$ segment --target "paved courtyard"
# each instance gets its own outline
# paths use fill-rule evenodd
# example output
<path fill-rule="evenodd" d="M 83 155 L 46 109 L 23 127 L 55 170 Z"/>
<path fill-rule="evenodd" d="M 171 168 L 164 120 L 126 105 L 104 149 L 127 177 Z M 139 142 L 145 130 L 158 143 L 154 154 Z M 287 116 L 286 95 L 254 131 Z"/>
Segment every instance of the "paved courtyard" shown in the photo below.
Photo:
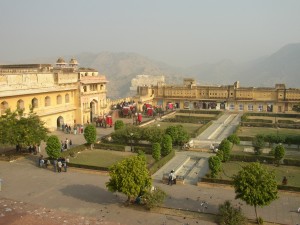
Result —
<path fill-rule="evenodd" d="M 215 223 L 210 221 L 206 221 L 205 217 L 201 218 L 191 218 L 186 215 L 173 215 L 135 210 L 129 207 L 124 207 L 123 203 L 127 198 L 121 194 L 114 194 L 107 191 L 105 184 L 109 179 L 106 173 L 90 172 L 70 168 L 67 173 L 55 173 L 51 170 L 41 169 L 36 166 L 36 159 L 32 156 L 12 162 L 0 162 L 0 177 L 3 181 L 0 193 L 0 199 L 6 198 L 18 201 L 27 202 L 38 206 L 69 213 L 86 218 L 79 224 L 91 224 L 87 218 L 90 217 L 97 218 L 100 224 L 101 221 L 109 221 L 118 224 L 125 224 L 129 225 L 146 224 L 152 225 L 163 224 L 201 224 L 210 225 Z M 229 187 L 224 188 L 207 186 L 197 186 L 193 184 L 176 185 L 170 186 L 162 183 L 161 179 L 164 172 L 176 167 L 176 163 L 183 154 L 195 154 L 201 158 L 205 158 L 209 157 L 210 153 L 193 153 L 186 151 L 181 151 L 176 153 L 175 157 L 155 174 L 153 176 L 153 180 L 154 186 L 159 186 L 166 192 L 168 196 L 165 202 L 165 207 L 190 211 L 209 213 L 217 213 L 218 205 L 222 203 L 226 200 L 231 200 L 236 206 L 241 206 L 247 217 L 254 218 L 254 211 L 253 207 L 246 206 L 243 202 L 235 200 L 234 190 Z M 300 223 L 300 213 L 296 212 L 300 205 L 300 193 L 279 192 L 279 199 L 273 202 L 269 206 L 262 208 L 258 208 L 258 214 L 263 217 L 265 221 L 275 222 L 283 224 L 295 224 Z M 65 134 L 59 130 L 53 133 L 56 134 L 63 140 L 66 138 L 72 139 L 74 145 L 84 143 L 83 135 Z M 111 128 L 98 128 L 97 131 L 99 136 L 109 133 Z M 5 217 L 5 212 L 0 212 L 0 225 Z M 204 206 L 203 202 L 207 202 L 207 207 Z M 61 223 L 68 224 L 66 221 Z M 203 165 L 204 170 L 207 168 Z"/>

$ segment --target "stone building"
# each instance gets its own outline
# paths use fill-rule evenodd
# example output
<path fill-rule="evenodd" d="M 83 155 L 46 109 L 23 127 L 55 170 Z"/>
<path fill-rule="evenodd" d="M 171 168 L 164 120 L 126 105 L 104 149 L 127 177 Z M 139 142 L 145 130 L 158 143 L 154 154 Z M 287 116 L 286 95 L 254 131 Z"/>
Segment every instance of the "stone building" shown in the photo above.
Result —
<path fill-rule="evenodd" d="M 130 91 L 131 96 L 136 95 L 137 93 L 137 88 L 140 86 L 146 86 L 153 85 L 157 85 L 158 82 L 165 82 L 165 77 L 162 75 L 137 75 L 136 77 L 131 80 L 131 84 Z"/>
<path fill-rule="evenodd" d="M 162 82 L 154 86 L 142 86 L 138 87 L 138 94 L 134 99 L 139 103 L 139 108 L 145 103 L 149 103 L 161 106 L 165 108 L 168 103 L 173 103 L 177 109 L 211 109 L 226 110 L 240 112 L 292 112 L 292 106 L 300 102 L 300 89 L 285 88 L 285 84 L 276 84 L 275 87 L 241 87 L 238 81 L 232 85 L 216 86 L 205 86 L 197 85 L 194 79 L 184 79 L 184 80 L 182 85 L 168 85 Z"/>
<path fill-rule="evenodd" d="M 25 116 L 31 109 L 41 117 L 47 127 L 51 130 L 57 129 L 63 124 L 67 124 L 71 126 L 75 124 L 83 124 L 91 121 L 94 117 L 108 112 L 106 98 L 106 87 L 107 81 L 105 76 L 98 74 L 98 71 L 88 68 L 78 68 L 78 61 L 72 58 L 68 64 L 64 59 L 59 58 L 54 66 L 50 64 L 32 64 L 10 65 L 0 65 L 0 115 L 5 114 L 6 109 L 16 110 L 18 108 L 24 109 Z"/>

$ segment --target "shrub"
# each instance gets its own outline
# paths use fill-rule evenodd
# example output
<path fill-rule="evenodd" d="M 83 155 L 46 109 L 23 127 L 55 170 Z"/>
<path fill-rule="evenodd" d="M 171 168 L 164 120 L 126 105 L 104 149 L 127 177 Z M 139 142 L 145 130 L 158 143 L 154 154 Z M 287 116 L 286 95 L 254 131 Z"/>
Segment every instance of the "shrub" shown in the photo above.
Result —
<path fill-rule="evenodd" d="M 114 130 L 118 130 L 124 128 L 125 126 L 124 122 L 121 120 L 116 120 L 114 126 Z"/>
<path fill-rule="evenodd" d="M 211 176 L 212 178 L 216 178 L 218 174 L 221 170 L 221 161 L 219 157 L 217 156 L 211 156 L 209 159 L 209 167 L 211 171 Z"/>
<path fill-rule="evenodd" d="M 160 188 L 156 188 L 153 190 L 148 191 L 142 196 L 143 198 L 143 200 L 147 209 L 151 209 L 152 208 L 161 206 L 164 201 L 166 197 L 166 193 L 162 190 Z"/>
<path fill-rule="evenodd" d="M 220 216 L 218 220 L 219 224 L 222 225 L 245 225 L 247 224 L 247 220 L 245 216 L 243 214 L 241 208 L 237 208 L 233 207 L 230 201 L 225 201 L 224 204 L 220 205 L 219 206 L 219 212 Z"/>
<path fill-rule="evenodd" d="M 51 135 L 47 140 L 46 145 L 46 149 L 47 155 L 51 158 L 56 159 L 60 157 L 61 151 L 61 144 L 57 136 L 53 135 Z"/>
<path fill-rule="evenodd" d="M 159 161 L 159 160 L 161 156 L 161 147 L 159 143 L 154 143 L 152 146 L 152 156 L 155 160 L 156 162 Z"/>
<path fill-rule="evenodd" d="M 168 134 L 164 135 L 162 140 L 161 147 L 161 152 L 162 156 L 165 156 L 169 154 L 172 150 L 172 137 L 171 139 L 170 135 L 166 135 Z"/>

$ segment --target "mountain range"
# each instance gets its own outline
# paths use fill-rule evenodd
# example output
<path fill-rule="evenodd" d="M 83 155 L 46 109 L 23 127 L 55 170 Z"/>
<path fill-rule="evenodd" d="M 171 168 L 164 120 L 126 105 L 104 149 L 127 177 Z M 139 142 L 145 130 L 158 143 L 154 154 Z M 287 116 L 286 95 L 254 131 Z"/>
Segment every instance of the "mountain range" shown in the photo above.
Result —
<path fill-rule="evenodd" d="M 129 95 L 129 88 L 131 85 L 131 80 L 137 75 L 143 74 L 150 75 L 164 75 L 168 84 L 181 84 L 184 78 L 194 78 L 199 85 L 211 85 L 209 84 L 224 85 L 232 84 L 236 81 L 240 81 L 240 86 L 268 87 L 272 87 L 277 83 L 285 83 L 288 88 L 300 88 L 300 43 L 294 44 L 288 44 L 269 56 L 265 56 L 247 63 L 235 63 L 229 60 L 223 60 L 212 64 L 205 63 L 186 68 L 174 67 L 161 62 L 156 61 L 135 53 L 117 52 L 119 53 L 107 52 L 102 52 L 98 54 L 90 53 L 82 53 L 74 56 L 79 62 L 81 67 L 95 68 L 102 74 L 106 76 L 108 81 L 108 91 L 107 96 L 113 99 L 120 98 Z M 58 57 L 50 57 L 47 59 L 39 59 L 31 60 L 29 63 L 51 62 L 55 62 Z M 64 56 L 66 60 L 70 60 L 71 56 Z"/>
<path fill-rule="evenodd" d="M 97 54 L 83 53 L 76 56 L 81 64 L 90 67 L 98 69 L 101 73 L 106 75 L 109 81 L 108 88 L 108 97 L 115 98 L 128 95 L 131 79 L 139 74 L 156 75 L 164 75 L 168 84 L 182 83 L 183 78 L 193 78 L 201 85 L 225 85 L 232 84 L 236 81 L 240 81 L 241 86 L 268 87 L 272 87 L 277 83 L 285 83 L 288 88 L 300 88 L 300 43 L 295 44 L 288 44 L 272 54 L 246 63 L 235 63 L 229 60 L 224 60 L 210 64 L 201 64 L 186 68 L 181 68 L 168 65 L 164 63 L 155 61 L 141 55 L 134 53 L 120 53 L 104 52 Z"/>

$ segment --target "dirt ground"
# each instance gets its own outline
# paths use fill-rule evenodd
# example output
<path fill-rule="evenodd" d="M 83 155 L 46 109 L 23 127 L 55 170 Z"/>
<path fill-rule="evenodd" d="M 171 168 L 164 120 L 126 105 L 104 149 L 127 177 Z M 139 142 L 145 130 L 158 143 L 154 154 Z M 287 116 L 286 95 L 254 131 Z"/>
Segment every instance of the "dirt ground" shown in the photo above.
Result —
<path fill-rule="evenodd" d="M 105 218 L 95 218 L 85 217 L 58 211 L 56 210 L 39 207 L 35 205 L 22 202 L 18 201 L 15 201 L 7 199 L 0 199 L 0 225 L 53 225 L 69 225 L 67 224 L 74 225 L 87 225 L 91 224 L 100 225 L 122 225 L 119 223 L 114 223 L 105 221 Z"/>

